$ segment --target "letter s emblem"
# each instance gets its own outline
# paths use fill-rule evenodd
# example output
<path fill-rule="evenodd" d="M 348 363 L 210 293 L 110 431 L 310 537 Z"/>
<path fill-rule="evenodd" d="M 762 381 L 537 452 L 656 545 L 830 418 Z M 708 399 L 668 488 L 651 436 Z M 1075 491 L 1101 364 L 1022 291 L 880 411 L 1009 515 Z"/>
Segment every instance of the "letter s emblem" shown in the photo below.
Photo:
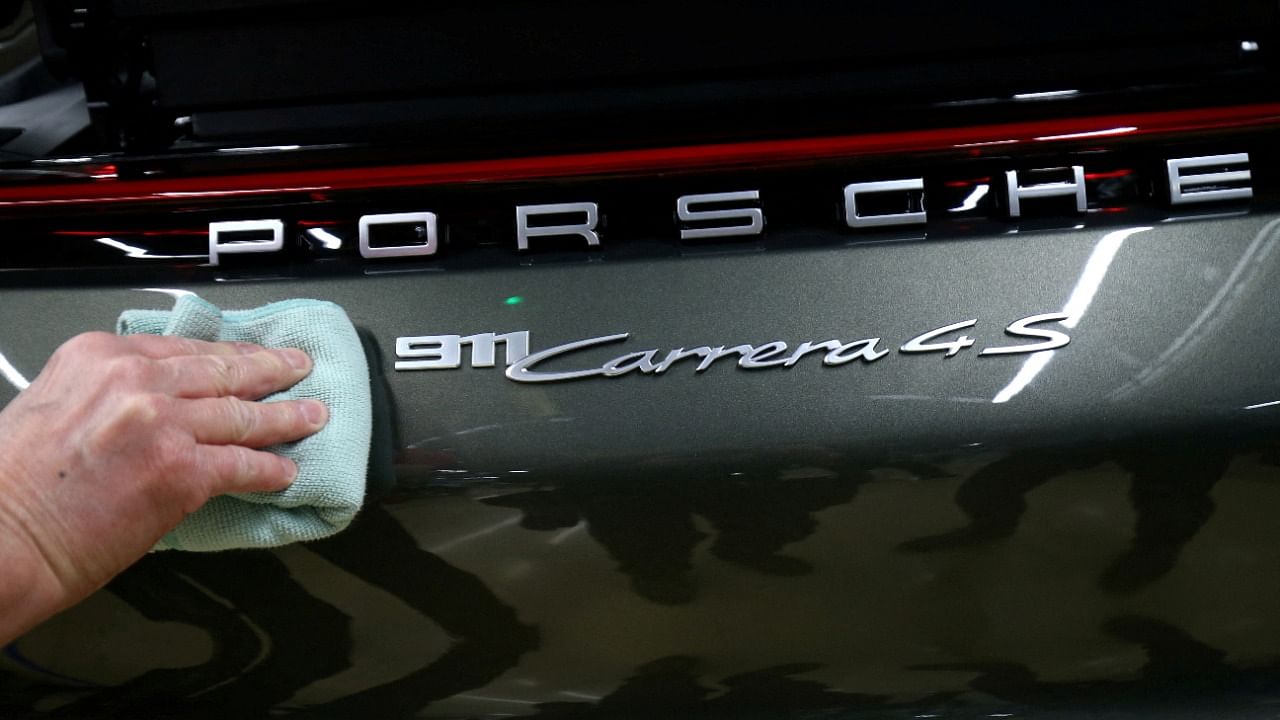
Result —
<path fill-rule="evenodd" d="M 1066 346 L 1070 342 L 1070 338 L 1066 333 L 1045 329 L 1032 329 L 1028 326 L 1049 322 L 1058 322 L 1068 319 L 1071 315 L 1064 313 L 1049 313 L 1022 318 L 1011 323 L 1006 329 L 1006 333 L 1016 336 L 1036 338 L 1044 338 L 1044 342 L 1022 345 L 987 348 L 980 351 L 979 355 L 1023 354 L 1056 349 Z"/>

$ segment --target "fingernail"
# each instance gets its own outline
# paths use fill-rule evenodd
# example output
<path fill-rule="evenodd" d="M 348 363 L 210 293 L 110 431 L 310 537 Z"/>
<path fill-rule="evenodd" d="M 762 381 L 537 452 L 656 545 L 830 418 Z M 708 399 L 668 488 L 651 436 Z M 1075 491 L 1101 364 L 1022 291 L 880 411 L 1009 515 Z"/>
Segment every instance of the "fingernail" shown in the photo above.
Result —
<path fill-rule="evenodd" d="M 311 362 L 307 354 L 300 350 L 291 348 L 283 349 L 277 351 L 288 363 L 293 368 L 299 370 L 308 368 Z"/>
<path fill-rule="evenodd" d="M 296 479 L 299 471 L 296 462 L 290 459 L 281 457 L 281 461 L 286 465 L 286 474 L 287 480 L 285 484 L 287 486 L 292 484 Z"/>
<path fill-rule="evenodd" d="M 316 426 L 324 424 L 327 419 L 328 412 L 327 408 L 322 402 L 314 400 L 306 400 L 301 402 L 301 411 L 306 421 L 311 425 Z"/>

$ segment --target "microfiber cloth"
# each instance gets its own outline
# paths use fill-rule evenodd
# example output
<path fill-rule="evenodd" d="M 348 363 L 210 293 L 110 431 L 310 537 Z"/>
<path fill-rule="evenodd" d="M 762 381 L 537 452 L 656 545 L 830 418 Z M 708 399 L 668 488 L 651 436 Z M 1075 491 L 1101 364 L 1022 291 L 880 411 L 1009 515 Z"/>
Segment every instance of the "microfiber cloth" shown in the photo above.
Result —
<path fill-rule="evenodd" d="M 366 470 L 371 438 L 371 400 L 369 371 L 358 335 L 343 309 L 333 303 L 315 300 L 290 300 L 241 311 L 224 311 L 194 295 L 179 296 L 172 311 L 128 310 L 117 321 L 117 334 L 174 335 L 209 341 L 245 341 L 271 348 L 299 347 L 312 357 L 312 373 L 291 388 L 263 400 L 318 399 L 328 406 L 330 413 L 326 427 L 303 440 L 266 448 L 297 462 L 298 476 L 290 487 L 282 491 L 222 495 L 214 497 L 161 539 L 154 549 L 201 551 L 269 547 L 327 537 L 345 528 L 359 509 L 364 498 Z"/>

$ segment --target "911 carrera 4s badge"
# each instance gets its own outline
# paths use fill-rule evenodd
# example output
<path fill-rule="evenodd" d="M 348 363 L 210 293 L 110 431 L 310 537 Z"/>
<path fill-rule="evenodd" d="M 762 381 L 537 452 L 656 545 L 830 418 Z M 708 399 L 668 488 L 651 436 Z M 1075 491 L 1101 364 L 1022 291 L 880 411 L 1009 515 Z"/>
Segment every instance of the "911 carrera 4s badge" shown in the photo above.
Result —
<path fill-rule="evenodd" d="M 874 363 L 890 354 L 880 336 L 848 341 L 833 339 L 801 342 L 793 346 L 781 340 L 754 345 L 680 347 L 668 350 L 648 349 L 622 354 L 599 364 L 583 363 L 573 366 L 576 354 L 629 339 L 630 333 L 619 333 L 578 340 L 531 353 L 529 331 L 499 333 L 397 337 L 396 343 L 396 371 L 457 369 L 463 365 L 463 348 L 469 348 L 471 367 L 496 367 L 499 347 L 503 348 L 506 378 L 519 382 L 548 382 L 600 377 L 614 378 L 629 374 L 662 375 L 679 363 L 692 367 L 694 373 L 702 373 L 724 358 L 735 358 L 736 367 L 751 370 L 796 366 L 811 355 L 824 366 L 842 366 L 853 362 Z M 985 347 L 976 351 L 979 356 L 1025 354 L 1053 350 L 1066 346 L 1071 340 L 1065 332 L 1040 326 L 1065 320 L 1071 315 L 1062 312 L 1033 315 L 1016 320 L 1007 325 L 1004 332 L 1013 337 L 1039 340 L 1015 345 Z M 960 333 L 979 324 L 975 318 L 928 330 L 908 340 L 897 348 L 900 354 L 940 353 L 948 359 L 975 345 L 976 340 Z"/>

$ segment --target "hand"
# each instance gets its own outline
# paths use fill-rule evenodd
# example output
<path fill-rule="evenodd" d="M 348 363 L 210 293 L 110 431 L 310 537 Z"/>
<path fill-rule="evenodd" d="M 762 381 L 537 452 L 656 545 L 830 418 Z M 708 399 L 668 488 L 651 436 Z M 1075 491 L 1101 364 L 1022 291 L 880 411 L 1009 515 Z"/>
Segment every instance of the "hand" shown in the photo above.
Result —
<path fill-rule="evenodd" d="M 300 439 L 319 430 L 328 420 L 328 409 L 319 401 L 252 402 L 294 384 L 311 372 L 311 360 L 300 350 L 269 350 L 245 343 L 212 343 L 173 337 L 87 333 L 62 344 L 33 383 L 0 412 L 0 644 L 88 595 L 146 553 L 162 536 L 213 496 L 231 492 L 276 491 L 288 487 L 298 471 L 292 461 L 254 448 Z"/>

